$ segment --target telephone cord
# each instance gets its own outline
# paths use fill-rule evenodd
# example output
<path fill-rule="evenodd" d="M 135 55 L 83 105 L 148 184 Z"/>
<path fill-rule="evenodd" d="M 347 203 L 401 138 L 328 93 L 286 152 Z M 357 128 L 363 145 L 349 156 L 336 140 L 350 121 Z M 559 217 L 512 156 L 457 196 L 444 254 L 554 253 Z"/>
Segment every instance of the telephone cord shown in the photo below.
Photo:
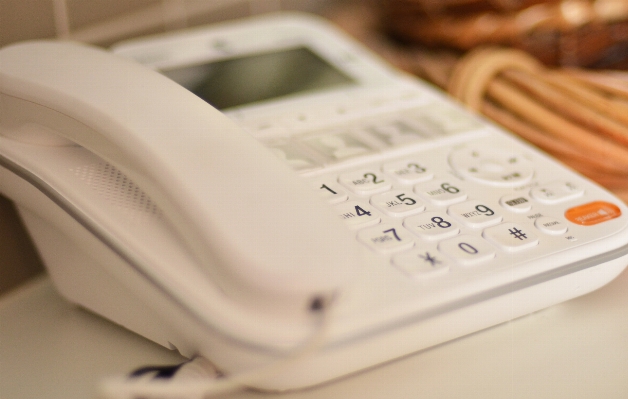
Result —
<path fill-rule="evenodd" d="M 323 346 L 329 326 L 329 306 L 331 302 L 319 299 L 314 301 L 310 311 L 315 317 L 315 328 L 311 336 L 301 345 L 292 350 L 286 356 L 261 367 L 229 376 L 222 376 L 209 361 L 201 356 L 197 356 L 183 364 L 169 368 L 145 368 L 158 373 L 157 378 L 148 379 L 140 376 L 122 377 L 114 377 L 104 380 L 100 387 L 100 399 L 204 399 L 235 391 L 280 374 L 285 369 L 315 353 Z M 165 374 L 169 378 L 162 378 Z M 138 374 L 144 375 L 142 371 Z"/>

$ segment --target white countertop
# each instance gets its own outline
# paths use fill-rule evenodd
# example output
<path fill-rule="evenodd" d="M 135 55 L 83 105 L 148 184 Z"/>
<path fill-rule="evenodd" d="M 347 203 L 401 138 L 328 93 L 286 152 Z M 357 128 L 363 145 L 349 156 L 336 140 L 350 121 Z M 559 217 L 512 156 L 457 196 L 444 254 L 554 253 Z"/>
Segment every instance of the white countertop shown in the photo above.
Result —
<path fill-rule="evenodd" d="M 222 397 L 231 399 L 276 398 L 286 399 L 453 398 L 498 398 L 503 399 L 556 398 L 628 398 L 628 270 L 610 284 L 591 294 L 352 376 L 314 389 L 280 395 L 247 391 L 236 392 Z M 0 398 L 61 398 L 66 399 L 95 397 L 97 384 L 105 377 L 127 373 L 141 366 L 159 364 L 176 364 L 183 360 L 179 355 L 68 303 L 56 293 L 48 278 L 44 276 L 20 287 L 0 298 Z"/>

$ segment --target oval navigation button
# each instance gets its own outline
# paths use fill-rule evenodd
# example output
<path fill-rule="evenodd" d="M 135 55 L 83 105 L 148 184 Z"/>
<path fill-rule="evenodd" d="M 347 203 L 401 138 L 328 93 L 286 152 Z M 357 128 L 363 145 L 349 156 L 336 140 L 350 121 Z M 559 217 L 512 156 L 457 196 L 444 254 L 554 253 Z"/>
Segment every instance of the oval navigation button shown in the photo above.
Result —
<path fill-rule="evenodd" d="M 579 225 L 588 226 L 604 222 L 621 216 L 621 212 L 620 208 L 613 204 L 602 201 L 596 201 L 568 209 L 565 213 L 565 217 L 570 221 Z"/>

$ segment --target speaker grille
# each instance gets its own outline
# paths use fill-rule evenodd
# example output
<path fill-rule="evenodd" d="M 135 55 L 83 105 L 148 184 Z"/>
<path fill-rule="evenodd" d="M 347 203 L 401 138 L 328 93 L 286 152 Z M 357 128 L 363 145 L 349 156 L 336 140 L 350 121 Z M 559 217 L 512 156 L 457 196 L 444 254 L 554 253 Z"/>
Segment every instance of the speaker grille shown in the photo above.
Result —
<path fill-rule="evenodd" d="M 105 200 L 115 207 L 160 217 L 161 211 L 145 192 L 123 173 L 112 165 L 106 162 L 101 162 L 70 169 L 77 177 L 100 194 Z"/>

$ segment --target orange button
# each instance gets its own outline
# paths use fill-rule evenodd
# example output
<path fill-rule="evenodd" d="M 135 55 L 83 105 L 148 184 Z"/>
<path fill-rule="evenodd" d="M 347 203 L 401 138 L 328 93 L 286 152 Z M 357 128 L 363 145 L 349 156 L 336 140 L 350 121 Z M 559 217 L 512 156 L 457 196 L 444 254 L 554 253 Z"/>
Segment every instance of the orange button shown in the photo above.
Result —
<path fill-rule="evenodd" d="M 565 217 L 570 221 L 577 224 L 587 226 L 598 224 L 621 216 L 621 212 L 620 208 L 613 204 L 602 201 L 597 201 L 575 207 L 570 209 L 565 212 Z"/>

